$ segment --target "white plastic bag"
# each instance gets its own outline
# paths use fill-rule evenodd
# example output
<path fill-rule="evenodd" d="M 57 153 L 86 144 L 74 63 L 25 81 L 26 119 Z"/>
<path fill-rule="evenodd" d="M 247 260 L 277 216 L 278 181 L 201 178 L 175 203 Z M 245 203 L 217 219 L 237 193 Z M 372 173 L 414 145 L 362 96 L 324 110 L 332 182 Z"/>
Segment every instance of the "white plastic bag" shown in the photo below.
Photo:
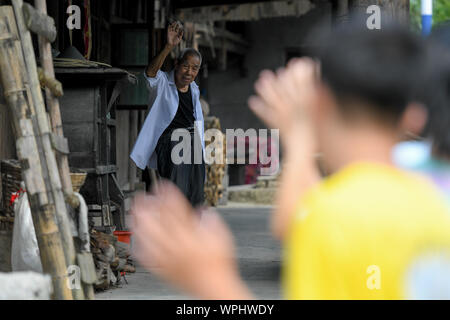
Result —
<path fill-rule="evenodd" d="M 13 273 L 0 273 L 0 291 L 0 300 L 50 300 L 53 289 L 51 277 L 48 275 L 39 274 L 34 272 L 17 272 Z"/>
<path fill-rule="evenodd" d="M 38 244 L 32 218 L 27 195 L 26 193 L 22 193 L 19 198 L 15 201 L 14 206 L 15 217 L 14 222 L 11 255 L 11 263 L 13 272 L 24 271 L 32 271 L 42 273 L 43 271 Z"/>

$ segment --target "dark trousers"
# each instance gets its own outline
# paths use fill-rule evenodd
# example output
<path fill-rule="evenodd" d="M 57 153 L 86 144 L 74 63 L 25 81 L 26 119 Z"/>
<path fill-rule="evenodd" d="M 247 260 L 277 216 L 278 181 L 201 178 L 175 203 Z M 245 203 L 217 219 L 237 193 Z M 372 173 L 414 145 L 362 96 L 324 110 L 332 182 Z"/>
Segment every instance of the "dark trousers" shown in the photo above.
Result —
<path fill-rule="evenodd" d="M 194 147 L 195 142 L 194 136 L 194 132 L 191 132 L 191 161 L 188 163 L 175 164 L 171 159 L 172 149 L 181 142 L 177 141 L 171 141 L 171 131 L 162 135 L 159 140 L 156 148 L 158 167 L 158 172 L 162 178 L 169 180 L 178 186 L 178 187 L 188 200 L 193 207 L 203 205 L 204 199 L 205 164 L 202 156 L 200 157 L 201 161 L 201 164 L 194 164 L 194 150 L 199 150 L 201 156 L 202 152 L 201 146 Z M 182 150 L 179 154 L 182 156 Z"/>

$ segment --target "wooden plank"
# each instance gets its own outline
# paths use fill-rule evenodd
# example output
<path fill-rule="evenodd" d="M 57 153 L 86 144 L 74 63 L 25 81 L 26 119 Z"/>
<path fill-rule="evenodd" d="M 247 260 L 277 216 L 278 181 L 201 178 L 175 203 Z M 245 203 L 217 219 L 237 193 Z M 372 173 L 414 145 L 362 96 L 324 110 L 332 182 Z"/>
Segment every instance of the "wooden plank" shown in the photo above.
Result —
<path fill-rule="evenodd" d="M 64 126 L 64 128 L 68 137 L 69 143 L 69 149 L 73 152 L 80 152 L 84 151 L 93 150 L 93 146 L 94 147 L 90 138 L 94 133 L 94 129 L 92 125 L 84 124 L 85 123 L 77 124 L 69 123 Z"/>
<path fill-rule="evenodd" d="M 99 175 L 105 175 L 118 172 L 117 171 L 117 166 L 113 165 L 105 165 L 101 166 L 97 166 L 96 169 L 96 173 Z"/>
<path fill-rule="evenodd" d="M 116 127 L 117 123 L 115 119 L 107 119 L 106 121 L 106 125 L 109 127 Z M 104 121 L 98 120 L 96 121 L 101 122 L 102 122 Z"/>
<path fill-rule="evenodd" d="M 349 17 L 349 1 L 347 0 L 338 0 L 336 4 L 336 9 L 334 13 L 334 21 L 338 24 L 343 23 L 347 21 Z"/>
<path fill-rule="evenodd" d="M 81 271 L 81 279 L 84 283 L 89 284 L 94 284 L 97 280 L 97 276 L 95 270 L 94 262 L 91 254 L 87 252 L 84 252 L 80 254 L 77 254 L 77 260 L 79 264 Z"/>
<path fill-rule="evenodd" d="M 90 211 L 89 213 L 89 217 L 102 217 L 102 212 L 100 211 Z"/>
<path fill-rule="evenodd" d="M 218 48 L 220 48 L 219 57 L 219 70 L 224 71 L 227 69 L 227 47 L 228 47 L 227 43 L 227 39 L 223 37 L 220 41 L 221 46 Z M 225 30 L 225 21 L 222 21 L 218 22 L 219 26 L 219 31 L 220 29 L 223 33 Z"/>
<path fill-rule="evenodd" d="M 109 113 L 114 104 L 116 103 L 124 84 L 124 82 L 122 79 L 121 81 L 117 81 L 115 85 L 107 106 L 107 110 L 106 113 Z"/>
<path fill-rule="evenodd" d="M 217 38 L 223 38 L 234 42 L 242 46 L 246 47 L 250 47 L 250 43 L 244 39 L 241 35 L 233 33 L 229 31 L 222 28 L 214 28 L 214 32 Z"/>
<path fill-rule="evenodd" d="M 129 163 L 129 156 L 130 152 L 129 147 L 130 124 L 129 115 L 129 111 L 116 111 L 117 124 L 116 145 L 117 154 L 116 159 L 117 159 L 116 163 L 118 167 L 118 171 L 117 173 L 119 182 L 121 187 L 124 188 L 128 181 Z"/>
<path fill-rule="evenodd" d="M 227 51 L 235 53 L 242 55 L 246 54 L 248 50 L 244 47 L 240 45 L 229 40 L 214 39 L 213 42 L 214 48 L 219 50 L 224 48 L 225 46 Z M 199 46 L 209 47 L 211 45 L 210 44 L 206 39 L 200 38 L 198 41 Z"/>
<path fill-rule="evenodd" d="M 91 150 L 91 152 L 87 151 L 77 152 L 71 151 L 69 158 L 69 162 L 71 167 L 79 168 L 89 173 L 88 169 L 93 171 L 91 172 L 95 172 L 94 165 L 95 167 L 94 160 L 94 154 Z"/>
<path fill-rule="evenodd" d="M 67 155 L 69 154 L 69 148 L 67 139 L 63 137 L 53 134 L 51 136 L 52 145 L 54 149 L 62 154 Z"/>
<path fill-rule="evenodd" d="M 127 71 L 117 68 L 98 68 L 92 69 L 94 68 L 55 68 L 55 73 L 58 74 L 64 75 L 69 74 L 74 75 L 78 74 L 87 75 L 100 75 L 104 76 L 105 74 L 109 76 L 113 76 L 117 75 L 121 78 L 126 75 L 127 75 Z"/>
<path fill-rule="evenodd" d="M 126 226 L 125 215 L 125 196 L 120 187 L 115 174 L 114 173 L 110 175 L 110 179 L 111 201 L 115 206 L 111 206 L 111 211 L 113 214 L 113 220 L 116 227 L 120 230 L 125 230 Z M 116 208 L 115 213 L 112 208 Z"/>
<path fill-rule="evenodd" d="M 315 6 L 312 0 L 279 0 L 277 1 L 264 1 L 253 3 L 239 3 L 234 6 L 224 5 L 209 5 L 205 3 L 200 8 L 188 8 L 184 9 L 180 8 L 175 12 L 178 19 L 182 21 L 189 21 L 202 23 L 204 21 L 253 21 L 268 18 L 285 17 L 290 16 L 299 17 L 307 13 L 315 7 Z"/>
<path fill-rule="evenodd" d="M 16 159 L 15 139 L 11 121 L 7 107 L 5 101 L 0 101 L 0 159 Z M 0 94 L 3 98 L 3 90 L 0 84 Z M 1 189 L 1 182 L 0 184 L 0 191 Z"/>
<path fill-rule="evenodd" d="M 61 113 L 63 126 L 69 123 L 75 123 L 80 122 L 91 123 L 95 115 L 95 109 L 93 108 L 94 102 L 94 96 L 95 92 L 92 88 L 82 87 L 70 87 L 70 90 L 66 90 L 65 94 L 60 100 Z"/>
<path fill-rule="evenodd" d="M 130 119 L 129 142 L 129 148 L 131 151 L 136 141 L 138 132 L 138 111 L 132 110 L 134 111 L 130 111 Z M 128 174 L 129 184 L 129 191 L 134 191 L 135 189 L 136 178 L 137 170 L 135 163 L 130 160 L 128 161 L 129 165 L 128 170 L 129 170 Z"/>

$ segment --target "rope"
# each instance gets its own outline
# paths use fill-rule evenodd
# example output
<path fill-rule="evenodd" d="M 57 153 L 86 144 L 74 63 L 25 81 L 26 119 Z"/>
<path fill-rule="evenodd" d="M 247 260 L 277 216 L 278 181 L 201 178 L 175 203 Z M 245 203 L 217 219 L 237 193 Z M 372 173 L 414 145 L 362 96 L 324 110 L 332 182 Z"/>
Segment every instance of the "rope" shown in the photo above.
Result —
<path fill-rule="evenodd" d="M 54 65 L 55 67 L 66 68 L 98 68 L 103 67 L 108 68 L 112 68 L 112 66 L 108 64 L 99 62 L 92 61 L 82 60 L 67 58 L 55 58 L 53 59 Z M 122 71 L 125 71 L 128 75 L 128 81 L 134 84 L 137 82 L 137 77 L 133 74 L 125 70 Z"/>
<path fill-rule="evenodd" d="M 112 66 L 104 63 L 92 61 L 87 61 L 74 59 L 66 58 L 54 58 L 54 66 L 57 67 L 67 67 L 67 68 L 71 67 L 75 68 L 79 67 L 80 68 L 99 67 L 104 66 L 102 67 L 112 68 Z"/>

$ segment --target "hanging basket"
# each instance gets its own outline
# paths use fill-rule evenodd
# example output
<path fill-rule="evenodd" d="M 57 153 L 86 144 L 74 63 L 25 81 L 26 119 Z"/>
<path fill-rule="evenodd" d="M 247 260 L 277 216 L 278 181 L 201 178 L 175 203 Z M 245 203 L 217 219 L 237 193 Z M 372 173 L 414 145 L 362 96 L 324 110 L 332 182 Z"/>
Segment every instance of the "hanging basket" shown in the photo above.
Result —
<path fill-rule="evenodd" d="M 70 174 L 72 185 L 73 191 L 78 193 L 83 185 L 84 185 L 87 175 L 87 173 L 82 171 L 82 170 L 74 168 L 70 168 L 71 171 Z"/>
<path fill-rule="evenodd" d="M 11 198 L 14 194 L 20 190 L 20 186 L 22 179 L 22 175 L 20 163 L 18 160 L 2 160 L 0 164 L 1 179 L 2 185 L 2 197 L 3 215 L 7 217 L 14 217 L 14 207 L 10 204 Z M 84 183 L 86 179 L 87 173 L 75 168 L 71 168 L 71 173 L 70 173 L 73 190 L 75 192 L 79 192 Z"/>

